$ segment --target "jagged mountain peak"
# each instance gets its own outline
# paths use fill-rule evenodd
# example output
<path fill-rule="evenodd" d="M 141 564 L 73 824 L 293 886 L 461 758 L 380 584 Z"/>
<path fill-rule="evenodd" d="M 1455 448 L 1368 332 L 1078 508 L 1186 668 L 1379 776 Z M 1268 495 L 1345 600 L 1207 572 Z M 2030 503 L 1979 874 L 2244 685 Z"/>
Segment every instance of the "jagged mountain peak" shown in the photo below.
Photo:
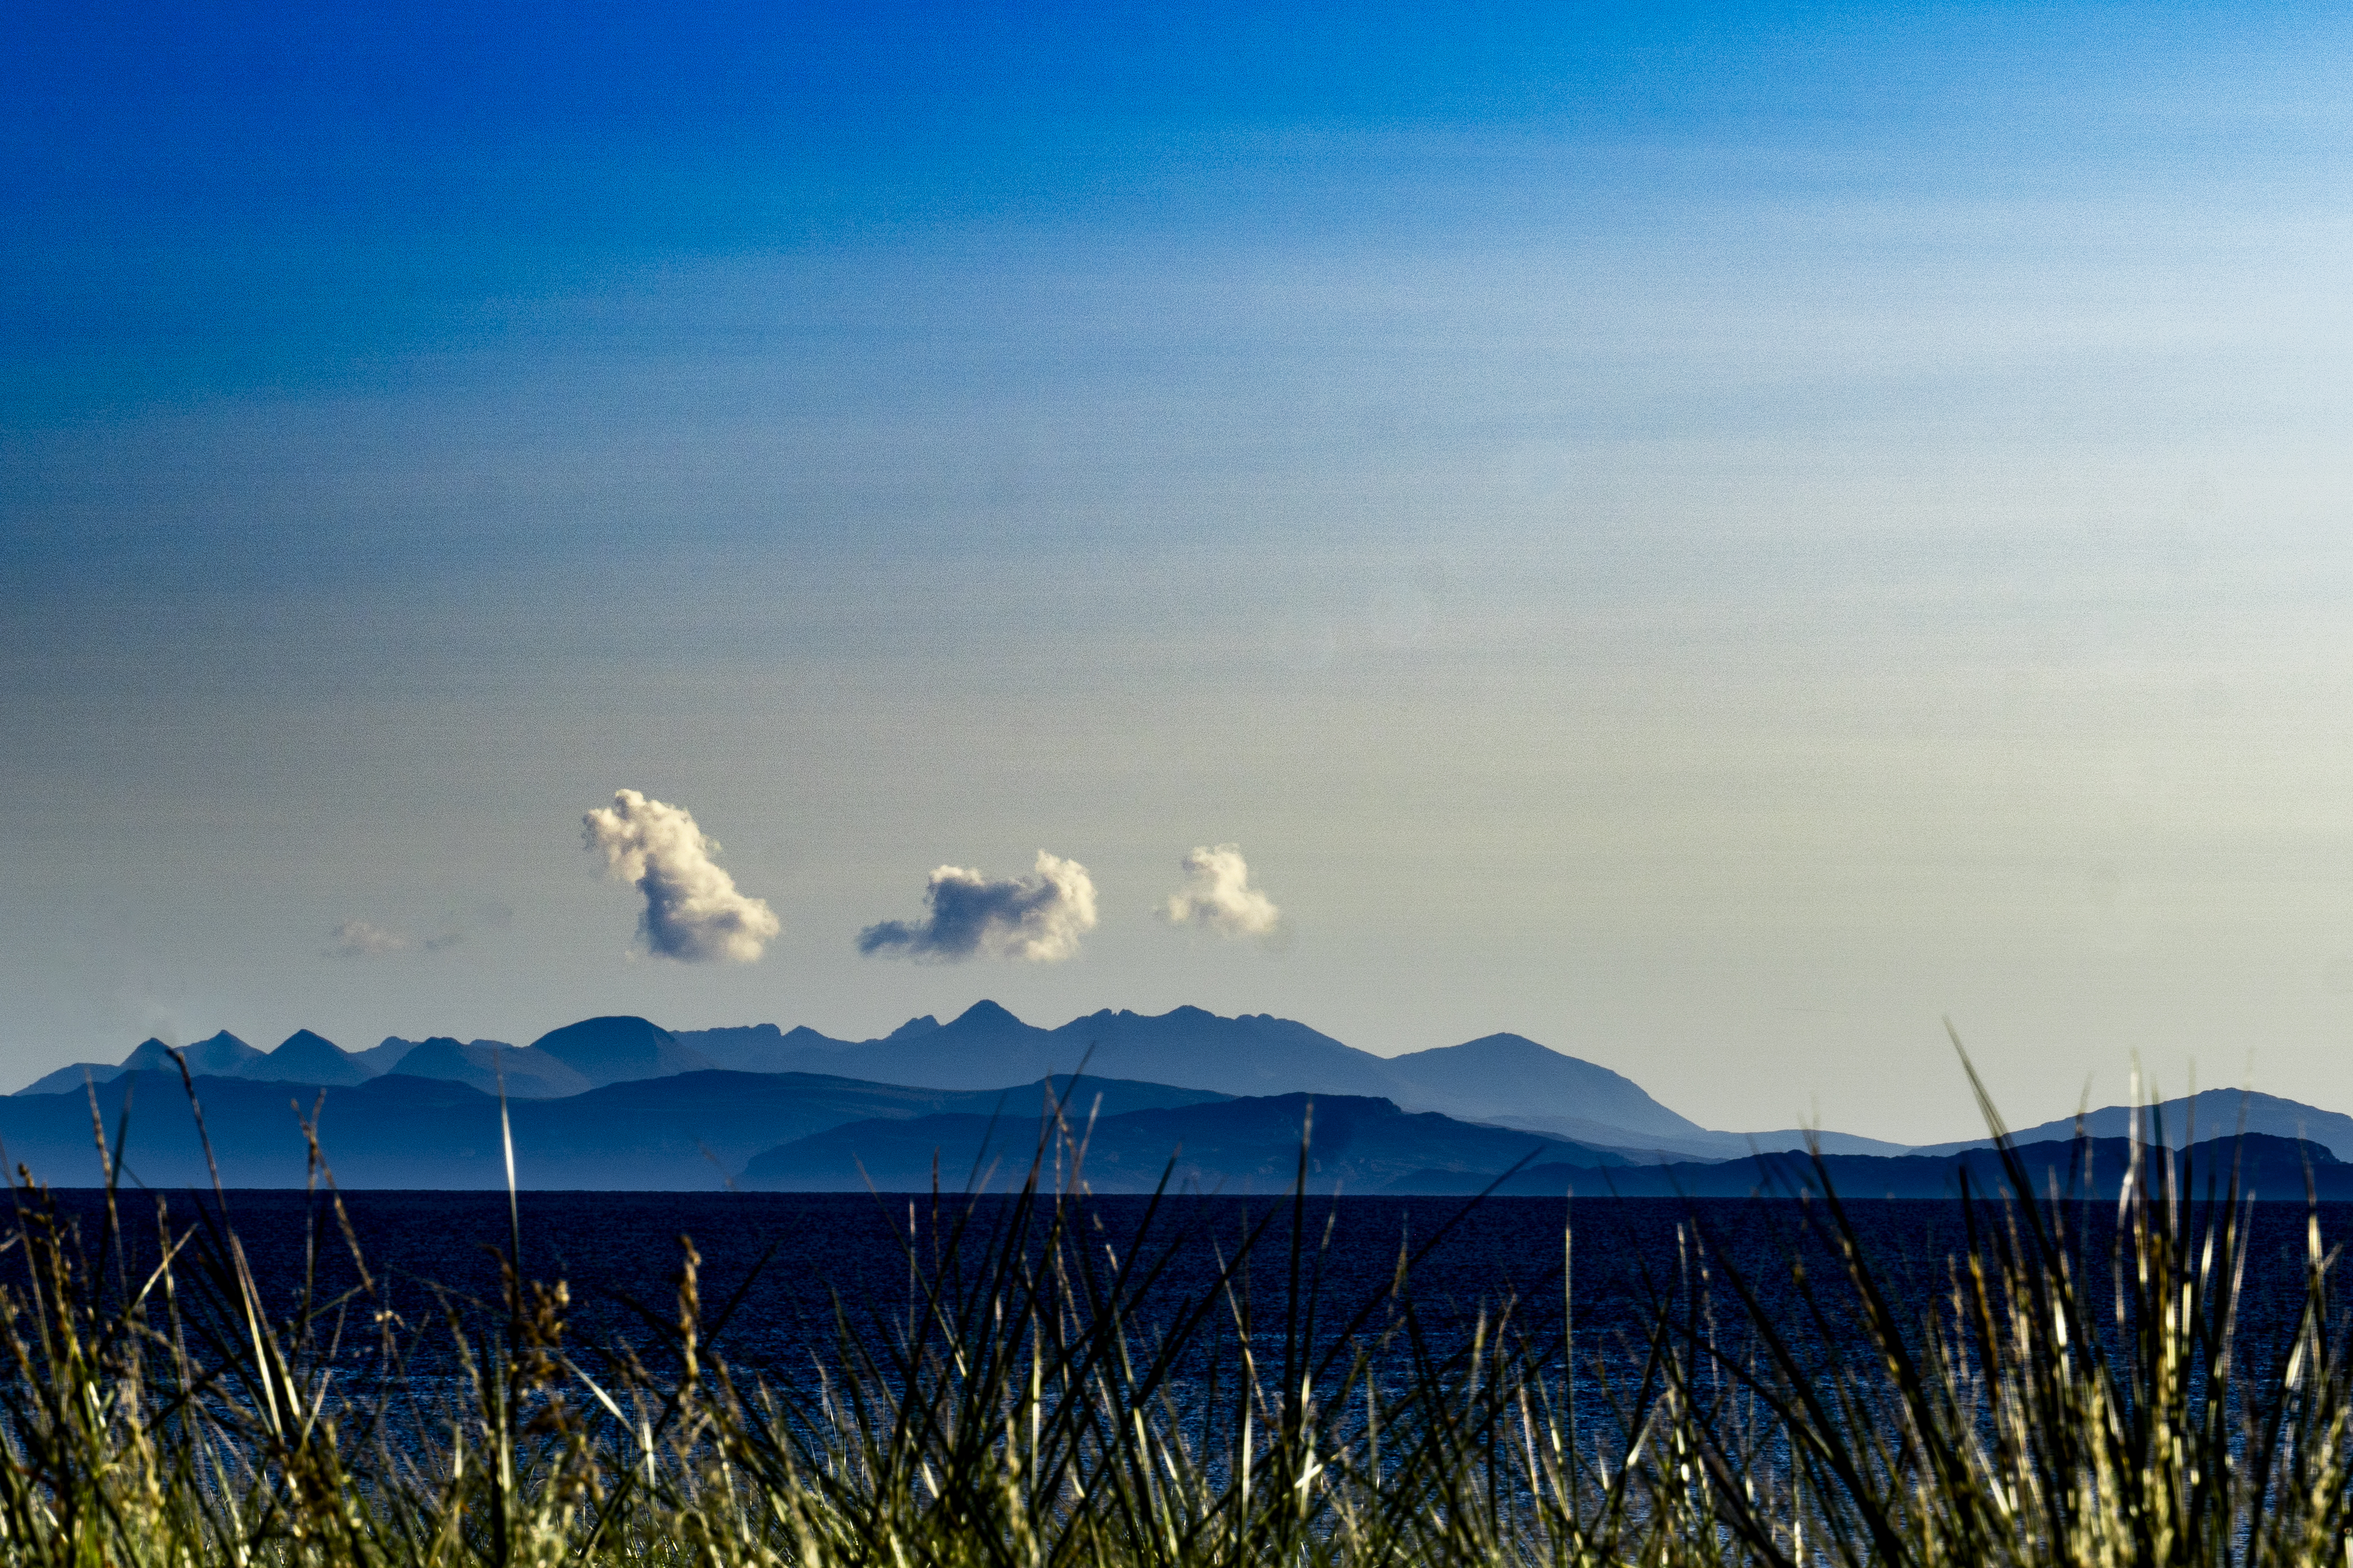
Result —
<path fill-rule="evenodd" d="M 306 1027 L 296 1031 L 259 1061 L 248 1063 L 241 1076 L 325 1085 L 353 1085 L 378 1076 L 375 1068 Z"/>
<path fill-rule="evenodd" d="M 265 1059 L 266 1054 L 225 1029 L 185 1047 L 169 1047 L 159 1038 L 152 1037 L 134 1049 L 122 1062 L 123 1071 L 155 1070 L 175 1073 L 179 1070 L 174 1058 L 185 1059 L 192 1075 L 238 1076 L 248 1064 Z"/>

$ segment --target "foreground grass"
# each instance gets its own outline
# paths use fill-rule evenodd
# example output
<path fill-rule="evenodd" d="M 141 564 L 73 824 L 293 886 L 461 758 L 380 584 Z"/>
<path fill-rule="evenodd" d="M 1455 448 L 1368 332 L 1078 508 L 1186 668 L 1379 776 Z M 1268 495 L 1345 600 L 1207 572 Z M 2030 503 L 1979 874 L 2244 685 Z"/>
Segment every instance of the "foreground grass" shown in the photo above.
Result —
<path fill-rule="evenodd" d="M 2290 1331 L 2257 1339 L 2240 1328 L 2249 1213 L 2230 1172 L 2190 1171 L 2161 1148 L 2143 1151 L 2105 1246 L 2089 1246 L 2086 1205 L 2017 1189 L 1970 1200 L 1967 1232 L 1932 1300 L 1895 1289 L 1836 1199 L 1792 1209 L 1800 1240 L 1782 1278 L 1744 1278 L 1694 1215 L 1676 1277 L 1658 1281 L 1644 1331 L 1582 1347 L 1562 1317 L 1540 1333 L 1508 1300 L 1441 1333 L 1415 1305 L 1409 1252 L 1388 1290 L 1362 1302 L 1326 1300 L 1307 1201 L 1229 1244 L 1205 1285 L 1173 1267 L 1190 1237 L 1154 1213 L 1136 1235 L 1104 1236 L 1077 1180 L 1041 1178 L 1083 1145 L 1067 1129 L 1009 1203 L 943 1205 L 908 1235 L 909 1295 L 886 1313 L 839 1303 L 831 1353 L 785 1387 L 742 1381 L 708 1348 L 737 1300 L 705 1302 L 691 1241 L 637 1352 L 571 1346 L 566 1288 L 523 1278 L 519 1221 L 493 1301 L 455 1300 L 423 1324 L 393 1314 L 322 1175 L 314 1249 L 344 1248 L 358 1283 L 273 1316 L 235 1233 L 211 1207 L 185 1215 L 110 1189 L 103 1223 L 79 1225 L 25 1174 L 5 1240 L 16 1282 L 0 1290 L 0 1552 L 8 1563 L 73 1564 L 681 1563 L 1143 1568 L 1143 1564 L 2348 1563 L 2348 1369 L 2316 1215 Z"/>

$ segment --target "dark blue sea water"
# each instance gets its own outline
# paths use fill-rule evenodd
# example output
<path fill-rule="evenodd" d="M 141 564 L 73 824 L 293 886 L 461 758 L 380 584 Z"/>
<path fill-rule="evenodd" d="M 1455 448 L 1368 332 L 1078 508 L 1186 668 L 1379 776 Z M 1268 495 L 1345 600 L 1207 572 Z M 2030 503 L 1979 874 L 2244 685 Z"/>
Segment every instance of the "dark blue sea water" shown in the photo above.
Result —
<path fill-rule="evenodd" d="M 1354 1197 L 1310 1201 L 1297 1212 L 1287 1199 L 1090 1199 L 1079 1213 L 1077 1256 L 1094 1265 L 1098 1288 L 1135 1259 L 1161 1272 L 1139 1296 L 1142 1321 L 1169 1321 L 1208 1292 L 1219 1297 L 1213 1317 L 1229 1324 L 1238 1300 L 1254 1315 L 1254 1338 L 1280 1337 L 1291 1300 L 1314 1300 L 1319 1337 L 1328 1341 L 1353 1323 L 1368 1334 L 1395 1321 L 1399 1249 L 1414 1255 L 1409 1291 L 1435 1344 L 1457 1344 L 1504 1306 L 1531 1343 L 1558 1345 L 1564 1324 L 1573 1327 L 1577 1360 L 1635 1361 L 1656 1312 L 1733 1337 L 1748 1317 L 1733 1278 L 1746 1281 L 1766 1318 L 1832 1356 L 1854 1351 L 1835 1261 L 1796 1204 L 1715 1200 L 1557 1200 Z M 946 1275 L 958 1226 L 967 1274 L 1013 1214 L 1008 1200 L 877 1198 L 871 1194 L 537 1193 L 519 1198 L 524 1277 L 567 1282 L 574 1302 L 568 1342 L 585 1360 L 624 1344 L 655 1366 L 669 1353 L 684 1237 L 696 1248 L 707 1344 L 741 1374 L 787 1383 L 805 1378 L 839 1348 L 838 1328 L 884 1339 L 904 1320 L 915 1274 Z M 509 1202 L 503 1194 L 359 1192 L 343 1200 L 380 1302 L 420 1331 L 444 1321 L 446 1302 L 496 1301 L 498 1253 L 510 1246 Z M 267 1307 L 280 1316 L 352 1287 L 358 1274 L 330 1208 L 296 1192 L 230 1191 L 225 1207 Z M 1882 1200 L 1849 1205 L 1878 1278 L 1908 1317 L 1952 1290 L 1948 1261 L 1965 1244 L 1965 1214 L 1956 1203 Z M 2275 1341 L 2302 1304 L 2306 1214 L 2301 1205 L 2256 1205 L 2242 1322 L 2252 1342 Z M 2078 1275 L 2097 1297 L 2106 1289 L 2113 1205 L 2073 1205 Z M 170 1226 L 200 1233 L 180 1265 L 188 1273 L 220 1235 L 221 1205 L 211 1194 L 170 1196 Z M 121 1203 L 135 1263 L 155 1254 L 155 1196 L 125 1194 Z M 1817 1321 L 1792 1286 L 1791 1263 L 1803 1258 L 1830 1312 Z M 57 1199 L 95 1239 L 100 1195 L 67 1191 Z M 2317 1217 L 2328 1241 L 2353 1232 L 2353 1205 L 2324 1205 Z M 1240 1256 L 1254 1237 L 1230 1298 L 1216 1289 L 1222 1261 Z"/>

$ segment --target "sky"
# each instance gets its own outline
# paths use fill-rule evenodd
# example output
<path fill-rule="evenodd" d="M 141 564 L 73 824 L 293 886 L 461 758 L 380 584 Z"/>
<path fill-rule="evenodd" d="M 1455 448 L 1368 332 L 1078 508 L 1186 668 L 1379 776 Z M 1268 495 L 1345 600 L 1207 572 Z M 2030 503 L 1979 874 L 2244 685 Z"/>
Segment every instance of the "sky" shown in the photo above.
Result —
<path fill-rule="evenodd" d="M 606 1012 L 687 1027 L 775 1021 L 860 1038 L 987 996 L 1049 1026 L 1100 1007 L 1279 1014 L 1385 1055 L 1511 1030 L 1618 1069 L 1712 1128 L 1826 1127 L 1922 1142 L 1978 1130 L 1945 1019 L 2019 1123 L 2159 1088 L 2239 1084 L 2353 1110 L 2353 380 L 2351 17 L 2324 6 L 1861 6 L 46 4 L 0 20 L 0 1079 L 214 1033 L 511 1039 Z"/>

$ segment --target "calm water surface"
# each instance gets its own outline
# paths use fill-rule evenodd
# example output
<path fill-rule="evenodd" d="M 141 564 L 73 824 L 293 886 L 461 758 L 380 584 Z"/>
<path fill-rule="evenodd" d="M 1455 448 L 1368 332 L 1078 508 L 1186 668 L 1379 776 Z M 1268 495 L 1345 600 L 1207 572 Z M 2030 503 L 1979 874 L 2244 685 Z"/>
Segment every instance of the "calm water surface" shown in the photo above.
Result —
<path fill-rule="evenodd" d="M 1430 1248 L 1412 1269 L 1412 1297 L 1441 1342 L 1453 1342 L 1503 1302 L 1533 1338 L 1556 1342 L 1567 1313 L 1579 1357 L 1629 1358 L 1657 1302 L 1672 1301 L 1682 1321 L 1715 1320 L 1727 1334 L 1746 1317 L 1726 1272 L 1746 1278 L 1779 1324 L 1803 1335 L 1809 1319 L 1790 1288 L 1790 1260 L 1803 1253 L 1817 1281 L 1835 1272 L 1831 1255 L 1807 1241 L 1797 1205 L 1737 1201 L 1488 1199 L 1349 1197 L 1307 1203 L 1299 1274 L 1327 1334 L 1371 1302 L 1375 1327 L 1386 1320 L 1400 1248 Z M 712 1347 L 739 1371 L 773 1380 L 800 1379 L 835 1344 L 837 1303 L 857 1332 L 881 1333 L 903 1318 L 910 1293 L 909 1243 L 928 1261 L 964 1210 L 961 1200 L 812 1194 L 536 1194 L 520 1197 L 525 1275 L 568 1282 L 575 1303 L 571 1342 L 584 1352 L 622 1342 L 657 1359 L 665 1336 L 647 1320 L 673 1321 L 682 1236 L 697 1249 L 706 1319 L 730 1313 Z M 1146 1320 L 1208 1289 L 1247 1231 L 1261 1226 L 1243 1285 L 1263 1330 L 1280 1326 L 1293 1286 L 1292 1206 L 1288 1200 L 1194 1197 L 1164 1202 L 1138 1246 L 1149 1199 L 1090 1199 L 1083 1237 L 1106 1270 L 1138 1256 L 1166 1267 L 1144 1303 Z M 438 1322 L 445 1299 L 495 1299 L 497 1253 L 509 1242 L 508 1202 L 502 1194 L 362 1192 L 344 1197 L 353 1226 L 385 1301 L 410 1322 Z M 226 1209 L 269 1304 L 291 1310 L 311 1270 L 322 1295 L 347 1287 L 356 1276 L 330 1212 L 296 1192 L 231 1191 Z M 1873 1201 L 1849 1205 L 1885 1286 L 1915 1309 L 1951 1289 L 1947 1259 L 1964 1246 L 1964 1215 L 1956 1203 Z M 2300 1307 L 2306 1215 L 2301 1205 L 2258 1205 L 2242 1321 L 2258 1341 L 2276 1335 Z M 2076 1208 L 2094 1290 L 2105 1291 L 2112 1204 Z M 153 1195 L 123 1198 L 126 1224 L 153 1254 Z M 2353 1232 L 2353 1205 L 2322 1205 L 2320 1228 L 2330 1242 Z M 967 1220 L 976 1237 L 1004 1222 L 1005 1200 L 981 1200 Z M 58 1201 L 94 1228 L 100 1195 L 69 1191 Z M 198 1217 L 197 1196 L 168 1198 L 177 1224 Z"/>

